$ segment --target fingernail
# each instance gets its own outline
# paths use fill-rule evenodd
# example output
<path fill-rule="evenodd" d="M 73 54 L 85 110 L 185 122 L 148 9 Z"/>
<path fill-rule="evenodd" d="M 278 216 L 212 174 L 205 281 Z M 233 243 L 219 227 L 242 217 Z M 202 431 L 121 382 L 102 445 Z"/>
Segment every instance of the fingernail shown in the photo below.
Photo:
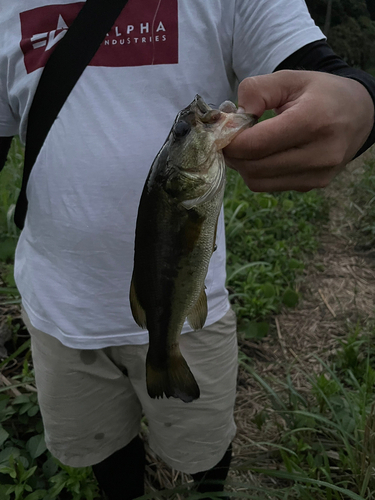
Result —
<path fill-rule="evenodd" d="M 245 113 L 245 109 L 243 107 L 239 106 L 237 110 L 237 113 Z"/>

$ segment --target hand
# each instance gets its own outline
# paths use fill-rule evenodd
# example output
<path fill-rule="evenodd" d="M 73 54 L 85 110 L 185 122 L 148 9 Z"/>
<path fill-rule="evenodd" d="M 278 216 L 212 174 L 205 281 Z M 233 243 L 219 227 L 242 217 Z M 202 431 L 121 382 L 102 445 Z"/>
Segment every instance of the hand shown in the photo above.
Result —
<path fill-rule="evenodd" d="M 304 191 L 324 187 L 336 176 L 355 155 L 365 142 L 371 131 L 374 121 L 374 107 L 371 97 L 363 85 L 354 80 L 320 72 L 296 71 L 283 70 L 273 74 L 248 78 L 241 82 L 238 93 L 238 103 L 246 112 L 261 116 L 265 110 L 275 109 L 277 116 L 259 123 L 241 133 L 224 150 L 225 158 L 228 165 L 239 172 L 251 190 L 261 192 L 293 190 Z"/>

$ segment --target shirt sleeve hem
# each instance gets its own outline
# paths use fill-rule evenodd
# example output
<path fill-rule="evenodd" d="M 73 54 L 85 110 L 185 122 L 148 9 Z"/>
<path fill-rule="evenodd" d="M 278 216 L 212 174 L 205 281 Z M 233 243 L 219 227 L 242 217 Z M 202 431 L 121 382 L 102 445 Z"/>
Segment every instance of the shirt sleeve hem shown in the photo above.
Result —
<path fill-rule="evenodd" d="M 0 126 L 0 137 L 12 137 L 19 134 L 19 130 L 18 126 L 9 127 L 4 127 Z"/>

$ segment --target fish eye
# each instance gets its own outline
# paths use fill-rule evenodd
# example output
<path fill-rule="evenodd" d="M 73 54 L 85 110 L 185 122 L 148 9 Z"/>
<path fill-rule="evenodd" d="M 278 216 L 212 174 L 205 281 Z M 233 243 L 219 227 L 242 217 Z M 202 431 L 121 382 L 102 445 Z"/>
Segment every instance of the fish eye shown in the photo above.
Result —
<path fill-rule="evenodd" d="M 177 123 L 174 128 L 173 133 L 176 139 L 181 138 L 188 134 L 190 132 L 191 128 L 190 124 L 189 124 L 185 121 L 182 120 L 178 122 Z"/>

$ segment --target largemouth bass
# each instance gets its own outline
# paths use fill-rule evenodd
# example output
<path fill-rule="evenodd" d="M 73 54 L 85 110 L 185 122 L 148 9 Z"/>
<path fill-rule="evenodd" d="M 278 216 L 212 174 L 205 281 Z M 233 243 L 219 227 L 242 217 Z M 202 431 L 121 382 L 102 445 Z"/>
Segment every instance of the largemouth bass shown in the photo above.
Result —
<path fill-rule="evenodd" d="M 149 330 L 149 346 L 146 363 L 147 393 L 153 398 L 174 397 L 190 403 L 201 395 L 198 385 L 179 349 L 179 338 L 186 317 L 193 330 L 203 328 L 207 315 L 207 302 L 204 283 L 210 259 L 215 247 L 216 227 L 223 198 L 225 183 L 225 164 L 222 150 L 236 135 L 256 122 L 255 115 L 235 113 L 236 108 L 233 103 L 223 105 L 224 111 L 210 108 L 198 94 L 191 104 L 179 113 L 164 144 L 153 162 L 144 186 L 139 206 L 136 227 L 134 266 L 130 292 L 130 301 L 133 316 L 137 324 Z"/>

